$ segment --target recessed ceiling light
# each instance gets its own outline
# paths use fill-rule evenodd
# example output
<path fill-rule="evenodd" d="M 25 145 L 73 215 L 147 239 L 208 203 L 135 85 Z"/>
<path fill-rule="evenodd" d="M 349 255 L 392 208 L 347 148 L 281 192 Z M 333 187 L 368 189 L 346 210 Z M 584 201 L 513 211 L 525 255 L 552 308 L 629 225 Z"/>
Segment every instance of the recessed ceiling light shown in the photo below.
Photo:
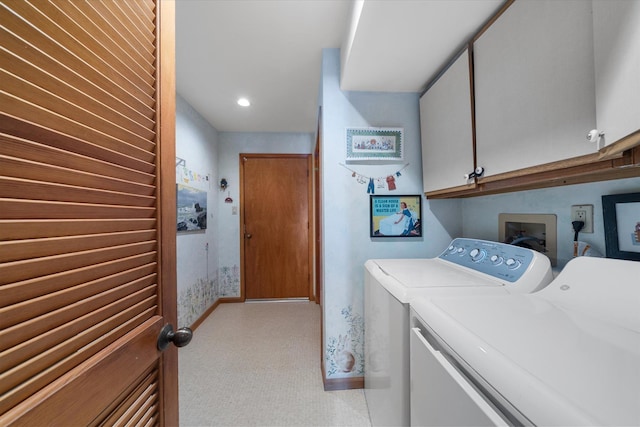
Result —
<path fill-rule="evenodd" d="M 243 107 L 247 107 L 250 106 L 250 101 L 246 98 L 239 98 L 237 102 L 237 104 Z"/>

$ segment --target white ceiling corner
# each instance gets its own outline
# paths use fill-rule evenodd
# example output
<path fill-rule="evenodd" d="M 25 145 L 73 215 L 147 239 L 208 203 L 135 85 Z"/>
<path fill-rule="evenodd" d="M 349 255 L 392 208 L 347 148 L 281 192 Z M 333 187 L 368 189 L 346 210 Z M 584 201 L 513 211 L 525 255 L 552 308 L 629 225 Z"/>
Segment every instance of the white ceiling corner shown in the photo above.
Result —
<path fill-rule="evenodd" d="M 504 0 L 359 0 L 233 0 L 181 0 L 176 2 L 176 72 L 178 93 L 219 131 L 252 132 L 314 132 L 316 125 L 317 101 L 320 79 L 322 49 L 343 47 L 342 90 L 353 90 L 393 92 L 420 92 L 424 86 L 466 41 L 502 4 Z M 239 96 L 249 97 L 253 105 L 247 109 L 237 106 L 236 101 Z M 355 26 L 351 21 L 353 5 L 362 7 Z"/>

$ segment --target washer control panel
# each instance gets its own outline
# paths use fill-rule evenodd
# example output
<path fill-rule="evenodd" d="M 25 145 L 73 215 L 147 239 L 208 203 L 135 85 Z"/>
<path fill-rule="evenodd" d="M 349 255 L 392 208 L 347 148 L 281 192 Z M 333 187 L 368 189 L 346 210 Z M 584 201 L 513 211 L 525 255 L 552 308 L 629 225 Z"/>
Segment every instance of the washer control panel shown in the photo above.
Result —
<path fill-rule="evenodd" d="M 473 270 L 478 271 L 509 282 L 515 282 L 519 280 L 534 261 L 539 257 L 547 257 L 530 249 L 512 245 L 476 239 L 458 238 L 452 241 L 439 258 Z"/>

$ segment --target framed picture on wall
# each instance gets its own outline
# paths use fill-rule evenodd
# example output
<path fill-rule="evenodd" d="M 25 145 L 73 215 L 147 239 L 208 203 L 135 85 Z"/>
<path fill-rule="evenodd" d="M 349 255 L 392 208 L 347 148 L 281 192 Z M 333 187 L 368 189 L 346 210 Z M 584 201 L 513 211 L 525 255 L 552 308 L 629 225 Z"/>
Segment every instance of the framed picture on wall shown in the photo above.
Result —
<path fill-rule="evenodd" d="M 378 196 L 370 195 L 370 237 L 422 237 L 421 210 L 421 195 Z"/>
<path fill-rule="evenodd" d="M 184 232 L 204 230 L 207 228 L 207 192 L 203 190 L 198 189 L 181 184 L 177 184 L 177 232 Z"/>
<path fill-rule="evenodd" d="M 640 193 L 626 193 L 628 194 L 610 195 L 602 196 L 605 237 L 606 251 L 606 257 L 613 258 L 631 260 L 640 260 Z"/>
<path fill-rule="evenodd" d="M 404 144 L 402 128 L 346 128 L 346 160 L 371 160 L 376 161 L 403 160 L 403 146 Z"/>

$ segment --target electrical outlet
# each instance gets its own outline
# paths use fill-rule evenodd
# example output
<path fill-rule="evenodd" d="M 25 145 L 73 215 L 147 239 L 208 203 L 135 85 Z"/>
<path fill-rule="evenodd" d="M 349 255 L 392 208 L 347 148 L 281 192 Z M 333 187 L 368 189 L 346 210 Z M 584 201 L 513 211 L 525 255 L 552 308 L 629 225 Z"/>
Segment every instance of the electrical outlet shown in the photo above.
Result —
<path fill-rule="evenodd" d="M 593 233 L 593 205 L 571 205 L 571 221 L 584 221 L 584 226 L 580 233 Z"/>

